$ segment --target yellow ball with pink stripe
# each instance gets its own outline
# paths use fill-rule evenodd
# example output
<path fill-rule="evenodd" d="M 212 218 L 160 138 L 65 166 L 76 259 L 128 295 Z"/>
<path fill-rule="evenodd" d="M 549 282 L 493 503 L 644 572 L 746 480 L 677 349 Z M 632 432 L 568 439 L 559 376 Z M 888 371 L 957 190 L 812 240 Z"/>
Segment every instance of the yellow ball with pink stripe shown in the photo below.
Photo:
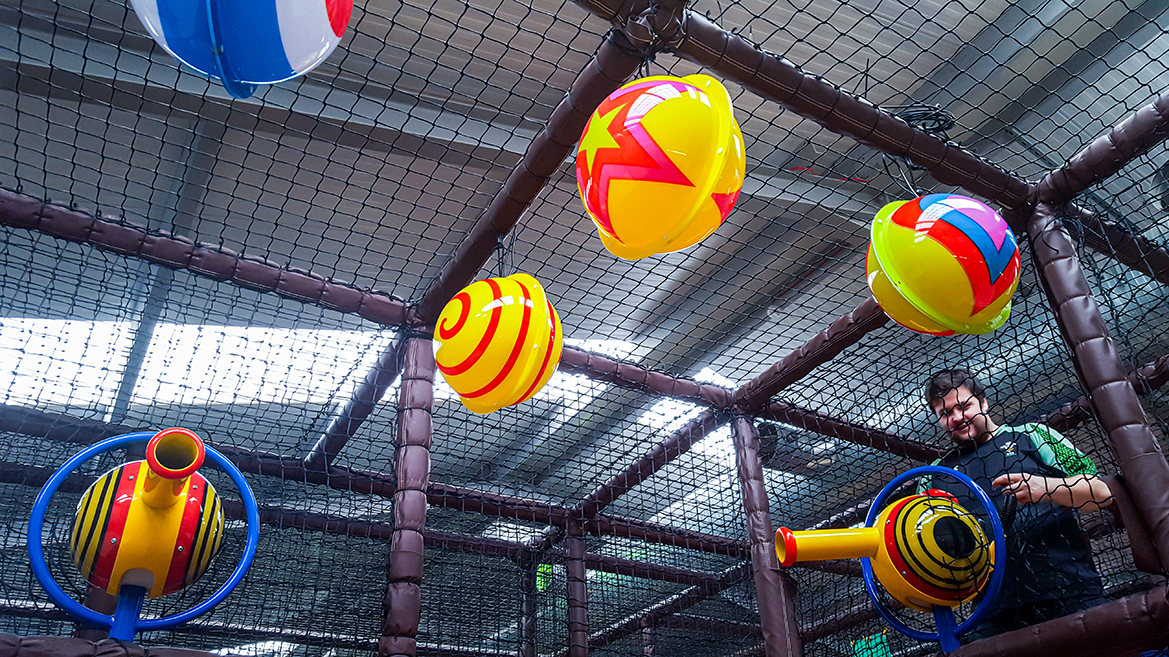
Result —
<path fill-rule="evenodd" d="M 434 333 L 434 346 L 438 370 L 469 411 L 486 415 L 503 407 L 519 404 L 533 397 L 549 380 L 559 364 L 563 343 L 560 320 L 544 289 L 534 277 L 521 273 L 503 278 L 490 278 L 473 283 L 462 290 L 445 306 L 437 321 Z"/>

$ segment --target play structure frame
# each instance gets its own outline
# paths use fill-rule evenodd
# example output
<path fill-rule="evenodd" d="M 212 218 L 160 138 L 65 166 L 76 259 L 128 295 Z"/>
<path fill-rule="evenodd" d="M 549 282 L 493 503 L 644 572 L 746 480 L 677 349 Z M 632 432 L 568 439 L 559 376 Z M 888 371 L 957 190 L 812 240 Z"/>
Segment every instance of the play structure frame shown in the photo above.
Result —
<path fill-rule="evenodd" d="M 796 622 L 794 582 L 777 563 L 754 417 L 774 420 L 928 464 L 939 452 L 917 441 L 775 401 L 771 398 L 867 335 L 891 323 L 873 299 L 868 299 L 736 391 L 726 390 L 565 347 L 560 368 L 614 385 L 700 404 L 707 409 L 571 508 L 429 482 L 435 366 L 428 335 L 446 301 L 475 279 L 530 204 L 570 155 L 593 109 L 652 57 L 669 52 L 841 135 L 928 170 L 933 178 L 998 206 L 1018 235 L 1028 235 L 1038 273 L 1085 394 L 1081 400 L 1048 414 L 1042 421 L 1064 430 L 1095 414 L 1122 471 L 1112 480 L 1138 569 L 1163 574 L 1169 561 L 1169 467 L 1143 414 L 1138 394 L 1159 388 L 1169 379 L 1169 355 L 1132 373 L 1126 372 L 1089 289 L 1072 239 L 1168 285 L 1169 252 L 1073 205 L 1075 197 L 1169 137 L 1169 92 L 1136 112 L 1033 185 L 959 147 L 933 136 L 721 28 L 677 0 L 577 0 L 579 5 L 614 26 L 445 267 L 416 305 L 186 240 L 0 189 L 0 225 L 32 231 L 364 318 L 401 331 L 308 454 L 301 459 L 218 447 L 241 471 L 393 498 L 396 512 L 393 526 L 345 521 L 303 512 L 260 511 L 262 523 L 390 540 L 386 621 L 375 647 L 381 657 L 439 654 L 417 640 L 426 547 L 508 556 L 523 568 L 519 657 L 536 657 L 535 595 L 537 566 L 554 559 L 564 563 L 568 574 L 567 657 L 575 657 L 651 627 L 688 627 L 760 639 L 756 654 L 801 656 L 801 645 L 875 618 L 873 610 L 860 609 L 823 624 L 800 627 Z M 732 427 L 748 540 L 740 541 L 605 514 L 606 507 L 727 422 Z M 957 651 L 957 655 L 1077 656 L 1156 649 L 1169 644 L 1169 590 L 1163 585 L 1039 626 L 980 640 Z M 585 575 L 588 568 L 686 584 L 685 593 L 610 628 L 589 627 Z M 332 463 L 399 376 L 396 478 L 337 467 Z M 716 575 L 585 553 L 585 535 L 617 536 L 737 557 L 751 562 Z M 424 527 L 427 504 L 547 524 L 551 530 L 528 544 L 438 532 Z M 0 408 L 0 430 L 83 444 L 134 429 L 9 406 Z M 754 578 L 761 626 L 721 623 L 685 616 L 685 609 L 749 577 Z M 860 508 L 819 522 L 816 528 L 853 524 L 868 509 Z M 799 566 L 858 575 L 853 563 L 829 562 Z M 21 653 L 21 642 L 0 642 L 0 657 Z M 70 654 L 66 645 L 40 649 L 39 654 Z M 241 517 L 242 508 L 227 504 L 227 517 Z M 19 476 L 0 468 L 0 480 Z"/>

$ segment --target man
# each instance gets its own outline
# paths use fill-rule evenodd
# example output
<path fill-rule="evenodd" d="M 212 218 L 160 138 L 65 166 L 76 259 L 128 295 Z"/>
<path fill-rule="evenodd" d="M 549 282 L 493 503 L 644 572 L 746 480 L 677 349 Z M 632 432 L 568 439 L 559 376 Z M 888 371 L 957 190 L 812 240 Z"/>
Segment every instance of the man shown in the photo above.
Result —
<path fill-rule="evenodd" d="M 1025 627 L 1072 613 L 1106 601 L 1099 576 L 1093 563 L 1088 538 L 1079 526 L 1073 510 L 1088 511 L 1106 507 L 1113 501 L 1107 485 L 1096 476 L 1095 464 L 1056 431 L 1038 423 L 1019 427 L 999 426 L 992 417 L 983 385 L 968 370 L 956 369 L 935 373 L 926 384 L 926 402 L 955 446 L 934 464 L 952 468 L 969 476 L 995 500 L 1012 495 L 1018 504 L 1015 518 L 1007 529 L 1006 571 L 999 599 L 988 618 L 964 638 L 971 640 Z M 981 505 L 957 486 L 947 486 L 965 508 L 980 514 Z"/>

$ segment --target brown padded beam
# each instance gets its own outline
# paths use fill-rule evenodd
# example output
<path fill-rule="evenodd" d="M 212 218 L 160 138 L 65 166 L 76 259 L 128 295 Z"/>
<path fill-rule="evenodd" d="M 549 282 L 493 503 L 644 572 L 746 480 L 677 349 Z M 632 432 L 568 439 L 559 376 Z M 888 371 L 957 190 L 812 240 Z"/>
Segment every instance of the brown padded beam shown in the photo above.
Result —
<path fill-rule="evenodd" d="M 850 629 L 864 623 L 880 618 L 879 613 L 873 608 L 871 602 L 862 606 L 854 608 L 825 621 L 815 623 L 801 631 L 801 637 L 803 641 L 810 643 L 831 635 Z"/>
<path fill-rule="evenodd" d="M 1000 168 L 979 158 L 966 150 L 916 129 L 896 117 L 818 77 L 805 73 L 783 58 L 759 50 L 746 39 L 730 33 L 693 11 L 687 11 L 685 23 L 685 37 L 675 51 L 678 55 L 710 69 L 727 79 L 737 82 L 761 97 L 778 103 L 802 117 L 809 119 L 832 131 L 894 156 L 904 156 L 916 165 L 924 167 L 939 183 L 961 187 L 971 193 L 1008 208 L 1028 205 L 1028 185 Z"/>
<path fill-rule="evenodd" d="M 871 507 L 875 497 L 870 497 L 834 514 L 828 518 L 815 523 L 806 529 L 810 530 L 835 529 L 845 528 L 864 521 Z M 891 492 L 887 499 L 894 500 L 914 493 L 916 489 L 916 483 L 911 481 L 904 484 Z"/>
<path fill-rule="evenodd" d="M 586 528 L 590 534 L 601 536 L 614 536 L 706 552 L 740 558 L 746 558 L 749 554 L 749 545 L 745 542 L 725 537 L 651 523 L 639 520 L 602 515 L 598 516 L 588 521 Z"/>
<path fill-rule="evenodd" d="M 586 519 L 591 519 L 616 499 L 650 477 L 664 466 L 688 451 L 691 446 L 722 425 L 723 421 L 718 419 L 713 411 L 707 410 L 673 433 L 643 456 L 639 460 L 588 495 L 578 506 L 581 516 Z"/>
<path fill-rule="evenodd" d="M 342 517 L 274 507 L 259 507 L 260 523 L 274 527 L 319 532 L 343 536 L 368 538 L 385 541 L 392 541 L 395 528 L 392 524 L 357 521 Z M 424 547 L 466 553 L 503 557 L 517 560 L 524 548 L 523 544 L 478 536 L 471 536 L 433 530 L 423 530 Z M 222 500 L 224 513 L 228 519 L 243 520 L 247 517 L 242 503 L 232 500 Z"/>
<path fill-rule="evenodd" d="M 758 415 L 762 418 L 785 423 L 863 446 L 870 447 L 921 462 L 931 463 L 942 455 L 941 451 L 929 445 L 854 423 L 821 415 L 780 402 L 773 402 Z"/>
<path fill-rule="evenodd" d="M 68 637 L 43 636 L 23 637 L 0 633 L 0 657 L 221 657 L 216 653 L 209 653 L 191 649 L 163 647 L 144 647 L 128 642 L 113 640 L 90 641 Z M 246 625 L 234 625 L 205 620 L 198 623 L 182 625 L 171 631 L 176 635 L 196 636 L 231 641 L 237 645 L 263 641 L 280 640 L 291 644 L 368 652 L 376 648 L 375 642 L 368 639 L 300 629 L 284 630 L 256 627 L 250 622 Z M 503 653 L 474 649 L 462 649 L 445 645 L 419 644 L 417 657 L 516 657 L 514 652 Z M 72 620 L 65 612 L 55 609 L 31 609 L 0 601 L 0 614 L 7 616 L 21 616 L 65 622 Z"/>
<path fill-rule="evenodd" d="M 1039 201 L 1058 207 L 1094 185 L 1119 171 L 1133 160 L 1169 137 L 1169 92 L 1165 92 L 1150 104 L 1140 109 L 1086 146 L 1062 167 L 1046 175 L 1038 184 L 1037 193 Z M 1139 235 L 1132 234 L 1115 224 L 1081 209 L 1076 214 L 1085 231 L 1081 235 L 1074 225 L 1064 227 L 1084 241 L 1087 246 L 1155 279 L 1169 286 L 1169 251 Z"/>
<path fill-rule="evenodd" d="M 1029 221 L 1028 231 L 1040 280 L 1053 310 L 1061 333 L 1071 352 L 1074 366 L 1082 386 L 1094 405 L 1100 425 L 1107 433 L 1122 473 L 1127 481 L 1140 484 L 1132 487 L 1132 496 L 1158 551 L 1162 563 L 1169 564 L 1169 466 L 1148 424 L 1142 407 L 1105 325 L 1080 266 L 1073 242 L 1063 230 L 1051 206 L 1040 203 Z"/>
<path fill-rule="evenodd" d="M 1085 395 L 1076 400 L 1042 417 L 1039 421 L 1061 432 L 1070 430 L 1092 417 L 1091 402 Z M 1164 386 L 1169 380 L 1169 354 L 1128 374 L 1127 378 L 1133 386 L 1137 394 L 1145 395 Z"/>
<path fill-rule="evenodd" d="M 334 489 L 393 498 L 396 490 L 393 479 L 387 476 L 334 466 L 322 470 L 305 466 L 301 459 L 256 452 L 210 443 L 223 453 L 243 472 L 326 486 Z M 545 502 L 458 488 L 443 484 L 431 483 L 427 488 L 427 502 L 434 506 L 498 517 L 522 519 L 563 528 L 580 512 Z M 149 428 L 114 425 L 17 406 L 0 405 L 0 431 L 64 442 L 88 445 L 101 439 Z M 741 558 L 749 553 L 748 543 L 720 536 L 615 516 L 599 515 L 588 522 L 587 532 L 600 536 L 614 536 Z"/>
<path fill-rule="evenodd" d="M 198 276 L 262 292 L 274 293 L 283 297 L 348 314 L 355 314 L 382 325 L 400 325 L 406 317 L 406 306 L 403 301 L 385 294 L 366 292 L 307 273 L 292 271 L 262 260 L 236 254 L 224 248 L 199 245 L 186 238 L 146 229 L 110 219 L 95 217 L 83 212 L 45 203 L 26 195 L 0 189 L 0 225 L 37 231 L 72 242 L 90 245 L 102 250 L 135 257 L 172 269 L 188 271 Z"/>
<path fill-rule="evenodd" d="M 566 348 L 560 363 L 560 372 L 581 374 L 625 388 L 652 392 L 725 410 L 735 409 L 735 394 L 725 388 L 677 378 L 622 362 Z M 777 402 L 760 411 L 761 416 L 832 437 L 929 463 L 941 456 L 941 452 L 927 445 L 896 435 L 782 403 Z M 830 350 L 841 343 L 854 333 L 850 330 L 844 330 L 844 326 L 857 325 L 859 331 L 871 331 L 889 319 L 870 296 L 871 304 L 865 302 L 821 332 Z M 792 357 L 791 367 L 807 368 L 811 362 L 822 363 L 809 355 L 817 350 L 817 338 L 813 338 L 804 345 L 801 357 L 791 355 L 767 371 L 788 378 L 788 370 L 781 366 Z M 756 378 L 761 387 L 771 378 L 762 374 Z M 797 376 L 783 385 L 799 380 Z M 828 339 L 829 333 L 839 337 Z M 832 327 L 842 328 L 836 332 Z"/>
<path fill-rule="evenodd" d="M 857 342 L 867 333 L 885 325 L 890 320 L 871 295 L 855 309 L 837 320 L 755 378 L 734 392 L 733 402 L 737 408 L 746 411 L 754 411 L 763 408 L 773 396 Z"/>
<path fill-rule="evenodd" d="M 40 636 L 25 637 L 0 632 L 0 657 L 216 657 L 216 653 L 181 648 L 165 647 L 145 647 L 129 642 L 106 639 L 94 641 L 68 637 Z M 36 615 L 45 614 L 42 610 Z"/>
<path fill-rule="evenodd" d="M 1091 213 L 1079 209 L 1078 214 L 1079 223 L 1085 228 L 1082 232 L 1075 225 L 1065 225 L 1065 229 L 1075 237 L 1082 239 L 1087 246 L 1100 253 L 1111 257 L 1134 270 L 1149 276 L 1165 285 L 1169 285 L 1169 252 L 1164 247 L 1154 244 L 1142 236 L 1130 233 L 1114 223 L 1103 220 Z"/>
<path fill-rule="evenodd" d="M 735 419 L 732 432 L 746 523 L 746 530 L 751 547 L 751 558 L 766 657 L 800 657 L 802 651 L 796 619 L 795 584 L 789 575 L 779 567 L 774 547 L 774 530 L 771 523 L 768 498 L 761 461 L 758 454 L 759 438 L 749 418 L 740 416 Z"/>
<path fill-rule="evenodd" d="M 615 360 L 564 346 L 558 371 L 570 374 L 583 374 L 595 380 L 607 382 L 623 388 L 654 393 L 717 408 L 730 408 L 732 392 L 721 387 L 676 377 L 663 373 L 651 371 L 630 363 Z"/>
<path fill-rule="evenodd" d="M 344 313 L 355 314 L 382 325 L 401 325 L 407 314 L 406 303 L 382 294 L 370 294 L 304 273 L 288 271 L 271 264 L 198 245 L 184 238 L 148 233 L 144 230 L 89 216 L 81 212 L 41 202 L 29 196 L 0 189 L 0 224 L 44 232 L 56 237 L 139 258 L 174 269 L 183 269 L 214 280 L 228 281 L 249 289 L 267 292 Z M 567 373 L 579 373 L 624 387 L 653 392 L 720 408 L 730 408 L 732 393 L 720 387 L 673 377 L 570 348 L 565 348 L 559 368 Z M 343 430 L 334 435 L 326 432 L 310 457 L 315 465 L 320 457 L 314 452 L 327 446 L 340 448 Z M 354 417 L 340 415 L 334 422 L 344 422 L 355 432 Z M 350 403 L 358 411 L 368 402 L 356 396 Z M 365 378 L 378 380 L 383 375 L 376 366 Z M 823 421 L 809 420 L 806 427 L 814 431 Z"/>
<path fill-rule="evenodd" d="M 522 160 L 517 166 L 459 246 L 438 277 L 425 292 L 421 302 L 411 313 L 413 323 L 428 325 L 436 320 L 445 304 L 463 288 L 474 281 L 503 236 L 507 235 L 547 182 L 573 150 L 589 118 L 598 105 L 636 71 L 643 61 L 642 57 L 629 54 L 627 47 L 614 42 L 625 39 L 617 33 L 603 40 L 596 55 L 574 81 L 567 95 L 554 110 L 543 130 L 529 145 Z"/>
<path fill-rule="evenodd" d="M 727 636 L 746 637 L 761 637 L 761 629 L 759 625 L 747 623 L 729 621 L 697 616 L 675 614 L 664 619 L 657 627 L 668 629 L 673 629 L 716 634 Z"/>
<path fill-rule="evenodd" d="M 1105 135 L 1100 136 L 1074 156 L 1062 167 L 1046 175 L 1038 185 L 1038 202 L 1058 206 L 1119 171 L 1130 162 L 1169 137 L 1169 92 L 1165 92 L 1151 103 L 1143 107 L 1114 127 Z"/>
<path fill-rule="evenodd" d="M 267 526 L 389 541 L 393 539 L 394 526 L 390 524 L 359 521 L 344 517 L 279 507 L 260 506 L 259 521 Z M 663 581 L 693 586 L 712 586 L 717 582 L 719 575 L 606 555 L 585 553 L 584 560 L 586 569 L 657 581 Z M 520 562 L 534 553 L 529 544 L 428 529 L 423 529 L 424 547 L 435 549 L 501 557 Z M 38 488 L 43 486 L 54 473 L 54 469 L 0 460 L 0 483 Z M 57 491 L 78 494 L 84 492 L 97 478 L 74 473 L 63 480 Z M 234 500 L 221 500 L 227 519 L 246 520 L 246 514 L 242 503 Z M 540 563 L 565 563 L 566 555 L 562 552 L 549 552 Z"/>
<path fill-rule="evenodd" d="M 848 94 L 821 78 L 806 73 L 780 57 L 760 51 L 750 42 L 725 30 L 690 10 L 682 21 L 685 37 L 675 48 L 678 55 L 714 70 L 724 78 L 736 81 L 763 98 L 772 100 L 836 133 L 848 136 L 892 156 L 902 156 L 927 169 L 937 182 L 957 186 L 1011 210 L 1029 211 L 1034 204 L 1031 185 L 958 146 L 916 129 L 858 97 Z M 1064 168 L 1050 174 L 1040 184 L 1040 201 L 1066 201 L 1094 182 L 1120 169 L 1123 165 L 1167 137 L 1169 91 L 1085 149 Z M 1091 217 L 1083 221 L 1090 234 L 1083 236 L 1088 246 L 1169 285 L 1169 252 L 1115 225 Z M 580 6 L 621 28 L 637 20 L 629 17 L 636 10 L 619 0 L 576 0 Z M 1012 222 L 1012 226 L 1021 232 L 1024 227 Z"/>
<path fill-rule="evenodd" d="M 1164 648 L 1169 644 L 1169 589 L 1162 587 L 1132 595 L 1079 612 L 1022 629 L 979 640 L 950 653 L 953 657 L 1119 657 Z"/>
<path fill-rule="evenodd" d="M 421 612 L 420 588 L 423 571 L 424 536 L 432 438 L 432 415 L 434 404 L 433 384 L 436 368 L 430 340 L 414 338 L 407 341 L 403 361 L 398 403 L 399 409 L 395 457 L 395 478 L 397 486 L 393 499 L 394 529 L 389 553 L 388 588 L 384 605 L 386 616 L 378 646 L 379 657 L 415 657 L 417 653 L 417 636 Z"/>
<path fill-rule="evenodd" d="M 695 571 L 609 556 L 590 553 L 585 553 L 583 559 L 586 569 L 657 581 L 662 581 L 693 586 L 709 586 L 717 581 L 719 575 L 699 571 Z M 542 559 L 540 563 L 566 564 L 569 560 L 569 555 L 564 551 L 551 551 Z"/>

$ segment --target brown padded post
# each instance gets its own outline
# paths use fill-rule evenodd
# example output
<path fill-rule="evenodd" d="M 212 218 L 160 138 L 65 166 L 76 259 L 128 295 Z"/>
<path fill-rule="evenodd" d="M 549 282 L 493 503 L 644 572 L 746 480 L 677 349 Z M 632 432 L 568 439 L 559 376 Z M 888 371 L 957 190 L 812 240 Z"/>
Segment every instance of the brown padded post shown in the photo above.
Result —
<path fill-rule="evenodd" d="M 416 637 L 420 621 L 421 605 L 420 587 L 423 573 L 424 536 L 430 463 L 429 452 L 432 442 L 433 385 L 436 367 L 430 340 L 414 338 L 409 340 L 404 351 L 398 405 L 399 409 L 395 468 L 397 487 L 393 499 L 394 530 L 391 539 L 388 576 L 388 588 L 385 604 L 386 617 L 378 647 L 379 657 L 417 657 Z"/>
<path fill-rule="evenodd" d="M 1040 280 L 1053 310 L 1061 333 L 1072 354 L 1074 366 L 1084 391 L 1092 401 L 1101 426 L 1107 433 L 1122 473 L 1126 480 L 1135 484 L 1129 491 L 1152 538 L 1162 563 L 1169 563 L 1169 466 L 1148 424 L 1143 410 L 1089 289 L 1072 242 L 1049 205 L 1040 203 L 1029 221 L 1028 231 Z"/>
<path fill-rule="evenodd" d="M 766 657 L 799 657 L 802 651 L 796 618 L 795 600 L 796 596 L 795 583 L 787 573 L 780 569 L 774 548 L 774 530 L 771 522 L 768 498 L 759 454 L 759 437 L 750 419 L 740 416 L 735 419 L 732 434 L 738 464 L 737 468 L 746 519 L 746 529 L 751 548 L 751 554 L 758 606 L 763 633 Z"/>
<path fill-rule="evenodd" d="M 1113 497 L 1113 502 L 1108 508 L 1120 521 L 1126 529 L 1135 566 L 1139 571 L 1155 574 L 1169 574 L 1169 570 L 1161 559 L 1147 527 L 1129 492 L 1129 487 L 1121 474 L 1101 478 L 1108 485 Z"/>
<path fill-rule="evenodd" d="M 584 530 L 580 523 L 569 523 L 565 540 L 567 555 L 565 562 L 567 578 L 567 605 L 568 657 L 588 657 L 588 613 L 587 576 L 585 558 Z"/>

